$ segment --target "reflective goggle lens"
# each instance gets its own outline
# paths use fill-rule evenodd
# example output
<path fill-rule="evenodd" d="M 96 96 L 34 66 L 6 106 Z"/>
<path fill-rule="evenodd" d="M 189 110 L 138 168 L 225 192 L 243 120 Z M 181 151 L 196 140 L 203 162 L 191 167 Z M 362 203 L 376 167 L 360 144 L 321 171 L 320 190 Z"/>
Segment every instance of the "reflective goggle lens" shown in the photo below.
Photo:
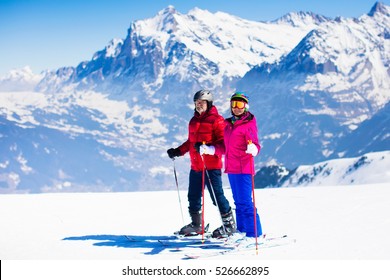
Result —
<path fill-rule="evenodd" d="M 231 108 L 236 108 L 241 109 L 245 108 L 245 102 L 241 101 L 231 101 Z"/>

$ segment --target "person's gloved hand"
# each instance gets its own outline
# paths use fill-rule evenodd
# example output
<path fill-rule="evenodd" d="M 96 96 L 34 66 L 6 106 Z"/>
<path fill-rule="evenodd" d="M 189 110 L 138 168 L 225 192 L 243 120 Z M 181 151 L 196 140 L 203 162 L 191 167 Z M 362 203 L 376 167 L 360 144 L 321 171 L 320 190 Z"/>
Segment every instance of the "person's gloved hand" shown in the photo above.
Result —
<path fill-rule="evenodd" d="M 175 157 L 177 157 L 181 156 L 181 153 L 179 149 L 177 148 L 171 148 L 167 150 L 168 157 L 169 156 L 172 160 Z"/>
<path fill-rule="evenodd" d="M 246 153 L 253 155 L 251 156 L 256 156 L 258 153 L 258 149 L 256 145 L 252 143 L 251 143 L 249 144 L 248 144 L 247 148 Z"/>
<path fill-rule="evenodd" d="M 197 152 L 200 153 L 200 146 L 203 144 L 200 142 L 198 142 L 194 144 L 194 147 Z"/>
<path fill-rule="evenodd" d="M 200 155 L 206 154 L 209 155 L 214 155 L 215 153 L 215 147 L 211 145 L 206 145 L 204 144 L 200 146 L 199 151 Z"/>

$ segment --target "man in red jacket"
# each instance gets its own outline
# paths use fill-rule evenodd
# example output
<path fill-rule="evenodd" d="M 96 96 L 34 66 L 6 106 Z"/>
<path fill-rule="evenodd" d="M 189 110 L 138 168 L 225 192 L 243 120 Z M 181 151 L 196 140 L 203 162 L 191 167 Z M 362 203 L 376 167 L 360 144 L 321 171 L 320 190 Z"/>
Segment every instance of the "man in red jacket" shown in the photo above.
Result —
<path fill-rule="evenodd" d="M 218 206 L 223 222 L 222 226 L 213 231 L 213 237 L 217 238 L 232 235 L 235 231 L 236 226 L 230 205 L 223 192 L 221 172 L 222 164 L 222 155 L 224 152 L 224 118 L 218 113 L 217 109 L 213 104 L 213 97 L 211 92 L 207 90 L 200 90 L 194 94 L 195 113 L 189 123 L 189 128 L 188 139 L 177 148 L 171 148 L 167 150 L 168 156 L 171 158 L 182 156 L 189 151 L 191 162 L 191 168 L 189 178 L 188 198 L 189 204 L 189 211 L 192 222 L 180 229 L 179 234 L 187 235 L 200 234 L 202 230 L 201 208 L 202 204 L 202 178 L 203 168 L 207 169 L 204 180 L 208 188 L 213 203 Z"/>

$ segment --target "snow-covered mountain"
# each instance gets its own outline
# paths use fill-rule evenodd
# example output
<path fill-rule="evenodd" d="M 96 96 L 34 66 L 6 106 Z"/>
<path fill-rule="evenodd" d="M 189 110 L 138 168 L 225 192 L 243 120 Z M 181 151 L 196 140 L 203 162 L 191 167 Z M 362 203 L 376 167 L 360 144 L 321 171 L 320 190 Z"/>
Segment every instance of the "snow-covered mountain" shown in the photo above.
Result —
<path fill-rule="evenodd" d="M 346 158 L 330 160 L 310 165 L 303 165 L 290 171 L 286 167 L 275 164 L 263 167 L 256 174 L 255 180 L 257 188 L 278 187 L 318 186 L 341 185 L 354 185 L 373 184 L 386 182 L 390 182 L 390 174 L 389 170 L 390 162 L 390 151 L 370 153 L 354 158 Z"/>
<path fill-rule="evenodd" d="M 0 192 L 83 191 L 105 191 L 148 190 L 138 181 L 150 182 L 151 186 L 158 185 L 163 189 L 169 186 L 158 174 L 170 171 L 162 165 L 168 160 L 160 157 L 161 151 L 156 155 L 152 152 L 141 153 L 142 149 L 157 150 L 164 141 L 157 136 L 166 130 L 165 125 L 157 122 L 156 111 L 138 111 L 136 106 L 131 111 L 126 102 L 110 100 L 105 96 L 94 92 L 45 94 L 37 92 L 27 92 L 9 93 L 0 93 L 0 103 L 4 106 L 0 118 Z M 149 168 L 144 173 L 139 168 L 148 163 Z M 143 134 L 155 137 L 152 143 Z"/>
<path fill-rule="evenodd" d="M 81 62 L 78 66 L 62 68 L 44 73 L 39 82 L 30 75 L 30 84 L 36 84 L 35 91 L 25 88 L 17 93 L 13 87 L 0 87 L 0 188 L 7 192 L 24 190 L 33 192 L 50 191 L 106 190 L 111 191 L 173 188 L 172 162 L 166 155 L 166 150 L 179 144 L 187 138 L 187 123 L 192 114 L 192 95 L 201 88 L 208 88 L 214 91 L 219 112 L 229 117 L 228 98 L 234 90 L 246 90 L 250 95 L 251 111 L 257 116 L 263 147 L 261 156 L 256 158 L 258 168 L 264 163 L 276 161 L 291 169 L 303 164 L 309 164 L 346 155 L 353 157 L 381 149 L 390 150 L 389 135 L 383 127 L 389 121 L 377 122 L 375 117 L 390 99 L 389 59 L 390 47 L 390 8 L 377 2 L 368 14 L 355 19 L 338 18 L 332 19 L 308 12 L 292 13 L 271 22 L 253 22 L 220 12 L 214 13 L 195 8 L 187 14 L 180 14 L 172 5 L 159 12 L 155 17 L 132 22 L 125 39 L 114 39 L 103 49 L 95 53 L 90 61 Z M 356 139 L 347 137 L 365 120 L 376 123 L 364 129 L 385 132 L 375 139 L 375 143 L 363 149 L 353 150 Z M 177 159 L 180 186 L 187 186 L 188 158 Z M 12 82 L 19 79 L 5 79 Z"/>
<path fill-rule="evenodd" d="M 325 22 L 308 33 L 292 51 L 275 63 L 265 63 L 255 67 L 240 80 L 237 87 L 250 93 L 252 97 L 252 107 L 255 114 L 261 116 L 261 128 L 265 149 L 263 156 L 277 159 L 290 167 L 336 157 L 338 138 L 343 137 L 359 126 L 363 121 L 371 118 L 390 101 L 390 47 L 389 32 L 390 28 L 389 7 L 377 3 L 369 14 L 356 19 L 339 18 Z M 382 140 L 389 150 L 390 141 L 387 136 Z M 354 142 L 348 144 L 353 147 Z"/>
<path fill-rule="evenodd" d="M 358 158 L 348 158 L 326 161 L 310 166 L 301 166 L 295 170 L 291 176 L 282 185 L 282 187 L 326 185 L 348 185 L 371 184 L 386 182 L 390 182 L 390 175 L 388 167 L 390 166 L 390 151 L 384 152 L 370 153 Z"/>
<path fill-rule="evenodd" d="M 361 155 L 373 151 L 380 151 L 389 150 L 390 144 L 390 102 L 389 102 L 371 118 L 361 123 L 359 127 L 341 139 L 337 144 L 336 154 L 341 157 L 350 157 L 356 155 Z"/>
<path fill-rule="evenodd" d="M 80 89 L 93 89 L 110 93 L 127 95 L 130 99 L 134 92 L 144 92 L 151 97 L 161 91 L 165 97 L 172 97 L 172 90 L 180 89 L 180 99 L 188 103 L 186 96 L 201 87 L 206 87 L 212 89 L 228 89 L 234 79 L 240 78 L 253 67 L 264 62 L 274 63 L 283 55 L 287 54 L 310 30 L 317 27 L 325 19 L 306 14 L 298 15 L 297 21 L 305 22 L 305 24 L 268 23 L 250 21 L 220 12 L 214 14 L 207 11 L 195 8 L 187 14 L 180 14 L 174 7 L 170 6 L 152 18 L 133 22 L 129 28 L 127 37 L 123 40 L 117 39 L 112 41 L 102 50 L 94 54 L 92 60 L 80 63 L 76 68 L 71 67 L 60 69 L 44 78 L 37 89 L 46 91 L 63 90 L 65 86 Z"/>

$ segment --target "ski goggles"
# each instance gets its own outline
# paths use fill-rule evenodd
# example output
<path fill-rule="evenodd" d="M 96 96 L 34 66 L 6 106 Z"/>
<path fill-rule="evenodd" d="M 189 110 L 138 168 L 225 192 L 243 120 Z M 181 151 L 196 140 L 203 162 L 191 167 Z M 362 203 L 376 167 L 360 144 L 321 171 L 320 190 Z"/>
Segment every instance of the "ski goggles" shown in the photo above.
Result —
<path fill-rule="evenodd" d="M 232 101 L 231 102 L 231 108 L 236 108 L 241 109 L 245 108 L 246 103 L 242 101 L 236 100 Z"/>

